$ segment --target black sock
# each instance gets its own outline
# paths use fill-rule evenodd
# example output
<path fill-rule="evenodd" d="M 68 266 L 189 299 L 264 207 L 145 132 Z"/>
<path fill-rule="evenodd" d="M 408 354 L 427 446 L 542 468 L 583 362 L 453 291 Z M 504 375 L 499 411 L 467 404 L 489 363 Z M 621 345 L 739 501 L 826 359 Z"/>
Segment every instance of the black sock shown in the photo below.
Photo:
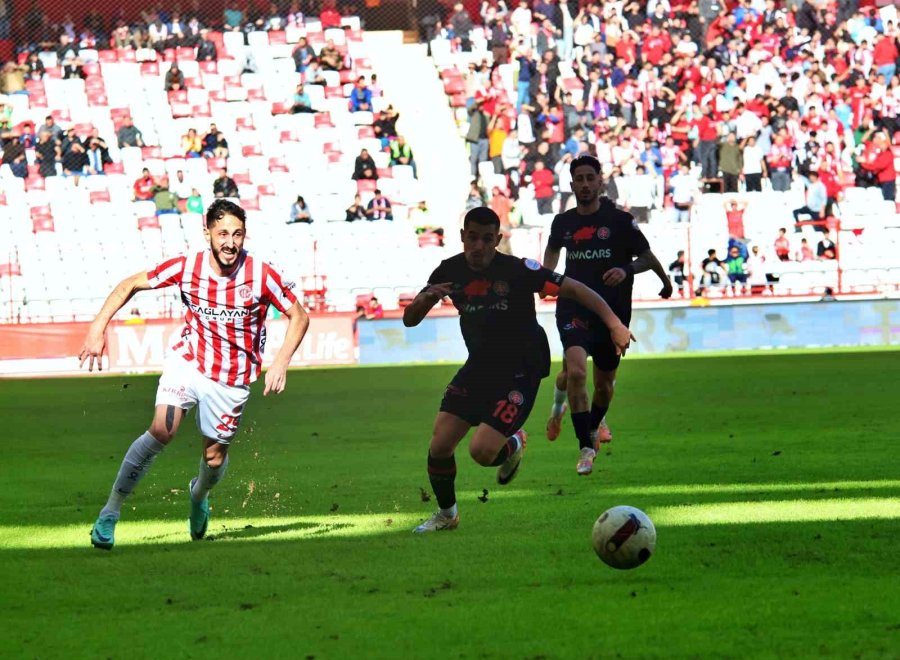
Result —
<path fill-rule="evenodd" d="M 515 452 L 518 447 L 518 440 L 514 437 L 510 437 L 505 445 L 501 447 L 501 448 L 491 465 L 492 466 L 500 466 Z"/>
<path fill-rule="evenodd" d="M 440 509 L 449 509 L 456 503 L 455 490 L 456 464 L 454 455 L 447 458 L 436 458 L 428 454 L 428 469 L 429 479 Z"/>
<path fill-rule="evenodd" d="M 591 430 L 596 430 L 608 411 L 609 407 L 608 405 L 603 406 L 599 406 L 596 403 L 592 403 L 590 414 L 590 424 Z"/>
<path fill-rule="evenodd" d="M 591 433 L 591 413 L 587 411 L 582 412 L 572 412 L 571 417 L 576 436 L 579 442 L 580 448 L 593 447 L 590 435 Z"/>

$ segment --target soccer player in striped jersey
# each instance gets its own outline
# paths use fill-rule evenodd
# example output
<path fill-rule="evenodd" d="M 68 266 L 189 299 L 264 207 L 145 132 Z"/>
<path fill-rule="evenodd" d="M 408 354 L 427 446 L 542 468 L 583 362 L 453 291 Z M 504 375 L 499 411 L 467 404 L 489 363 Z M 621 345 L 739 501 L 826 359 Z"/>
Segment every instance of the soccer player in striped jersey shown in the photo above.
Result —
<path fill-rule="evenodd" d="M 210 249 L 169 259 L 147 272 L 143 270 L 117 284 L 90 327 L 79 355 L 82 367 L 86 361 L 90 370 L 102 368 L 101 357 L 106 347 L 106 328 L 115 314 L 139 291 L 178 285 L 185 310 L 184 327 L 172 346 L 159 382 L 153 419 L 148 430 L 136 439 L 127 450 L 108 499 L 91 531 L 91 542 L 96 548 L 111 549 L 122 505 L 148 471 L 156 457 L 175 436 L 187 410 L 197 405 L 197 424 L 202 435 L 204 448 L 197 477 L 190 482 L 189 532 L 195 541 L 204 537 L 209 523 L 208 493 L 223 478 L 228 464 L 228 446 L 238 428 L 251 385 L 260 375 L 265 337 L 265 321 L 269 305 L 273 305 L 289 319 L 285 341 L 265 375 L 264 395 L 284 391 L 288 363 L 308 330 L 309 318 L 280 274 L 269 264 L 248 254 L 244 249 L 246 212 L 238 205 L 225 199 L 216 201 L 207 209 L 205 234 Z"/>

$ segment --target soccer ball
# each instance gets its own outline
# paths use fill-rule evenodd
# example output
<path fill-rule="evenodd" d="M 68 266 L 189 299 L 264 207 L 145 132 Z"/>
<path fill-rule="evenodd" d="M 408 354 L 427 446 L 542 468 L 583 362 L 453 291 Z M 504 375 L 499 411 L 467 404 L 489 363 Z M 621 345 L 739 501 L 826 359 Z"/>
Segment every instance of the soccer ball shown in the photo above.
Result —
<path fill-rule="evenodd" d="M 595 552 L 604 563 L 616 569 L 632 569 L 646 562 L 654 551 L 656 543 L 656 531 L 653 523 L 643 511 L 630 506 L 616 506 L 603 513 L 593 525 L 592 542 Z"/>

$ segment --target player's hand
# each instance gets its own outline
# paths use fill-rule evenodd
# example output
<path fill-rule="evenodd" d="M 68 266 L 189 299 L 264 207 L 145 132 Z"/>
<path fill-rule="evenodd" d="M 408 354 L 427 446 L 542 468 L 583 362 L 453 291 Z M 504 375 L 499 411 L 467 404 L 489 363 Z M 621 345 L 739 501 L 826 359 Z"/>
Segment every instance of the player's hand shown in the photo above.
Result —
<path fill-rule="evenodd" d="M 286 367 L 273 364 L 267 371 L 265 377 L 265 386 L 263 394 L 265 397 L 269 392 L 278 393 L 283 392 L 286 382 Z"/>
<path fill-rule="evenodd" d="M 667 278 L 665 281 L 661 290 L 659 293 L 659 296 L 664 299 L 668 299 L 672 296 L 673 292 L 673 287 L 671 281 Z"/>
<path fill-rule="evenodd" d="M 90 329 L 80 349 L 78 357 L 80 361 L 79 368 L 83 368 L 84 362 L 88 360 L 89 372 L 92 372 L 96 361 L 97 370 L 102 372 L 102 356 L 106 347 L 106 336 L 105 331 L 98 332 L 93 329 Z"/>
<path fill-rule="evenodd" d="M 432 285 L 426 289 L 426 295 L 430 296 L 435 302 L 441 301 L 444 297 L 449 296 L 452 290 L 453 284 L 452 282 L 441 283 Z"/>
<path fill-rule="evenodd" d="M 616 352 L 618 356 L 623 356 L 630 345 L 631 341 L 637 341 L 626 325 L 620 323 L 620 325 L 612 329 L 610 333 L 613 342 L 616 347 Z"/>
<path fill-rule="evenodd" d="M 603 276 L 603 283 L 608 286 L 616 286 L 623 282 L 627 278 L 627 274 L 624 269 L 616 267 L 606 271 Z"/>

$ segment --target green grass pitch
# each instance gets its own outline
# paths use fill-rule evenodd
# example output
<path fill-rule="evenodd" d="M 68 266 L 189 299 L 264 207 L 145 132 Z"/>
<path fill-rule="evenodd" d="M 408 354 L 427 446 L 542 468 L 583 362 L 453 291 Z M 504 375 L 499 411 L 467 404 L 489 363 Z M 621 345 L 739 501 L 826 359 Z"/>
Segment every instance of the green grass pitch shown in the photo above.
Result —
<path fill-rule="evenodd" d="M 113 552 L 91 549 L 87 535 L 129 443 L 148 426 L 156 377 L 114 377 L 0 382 L 0 409 L 6 428 L 0 451 L 0 656 L 15 658 L 111 657 L 469 658 L 900 657 L 900 433 L 897 422 L 900 352 L 862 352 L 625 361 L 609 422 L 616 437 L 588 479 L 575 476 L 577 453 L 569 419 L 558 442 L 548 443 L 542 434 L 553 385 L 548 378 L 526 429 L 531 433 L 522 471 L 506 490 L 497 486 L 493 469 L 480 468 L 468 457 L 465 443 L 458 454 L 459 530 L 424 537 L 410 534 L 412 526 L 435 510 L 424 466 L 431 424 L 444 386 L 454 372 L 451 366 L 292 371 L 285 394 L 263 398 L 257 382 L 224 481 L 213 491 L 210 539 L 192 543 L 187 532 L 187 486 L 200 458 L 192 414 L 125 507 Z M 607 569 L 593 554 L 589 542 L 592 523 L 603 510 L 618 503 L 638 506 L 654 518 L 658 533 L 657 554 L 637 571 Z"/>

